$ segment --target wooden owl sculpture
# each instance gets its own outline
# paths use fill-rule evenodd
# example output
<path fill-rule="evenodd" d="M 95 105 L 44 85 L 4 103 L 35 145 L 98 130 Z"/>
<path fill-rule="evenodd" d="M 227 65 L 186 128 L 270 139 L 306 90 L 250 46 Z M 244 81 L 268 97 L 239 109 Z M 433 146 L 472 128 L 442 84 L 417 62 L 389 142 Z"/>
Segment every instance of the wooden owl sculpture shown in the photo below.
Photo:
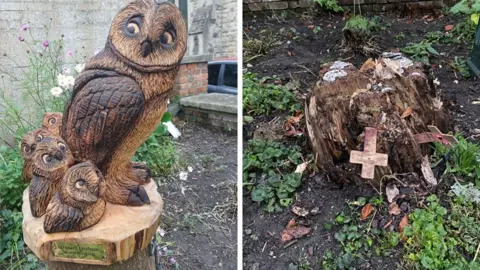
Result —
<path fill-rule="evenodd" d="M 46 233 L 76 231 L 80 231 L 90 227 L 98 223 L 104 214 L 106 206 L 106 202 L 104 198 L 106 184 L 102 175 L 98 168 L 90 162 L 84 162 L 71 167 L 66 173 L 51 201 L 48 206 L 44 223 L 44 229 Z"/>
<path fill-rule="evenodd" d="M 62 120 L 63 116 L 62 113 L 52 112 L 48 112 L 44 114 L 44 116 L 42 126 L 42 128 L 48 130 L 52 135 L 56 136 L 60 136 Z"/>
<path fill-rule="evenodd" d="M 34 154 L 38 143 L 42 141 L 45 138 L 52 136 L 52 134 L 47 130 L 40 128 L 41 129 L 36 129 L 24 135 L 21 140 L 21 155 L 24 161 L 22 175 L 24 181 L 29 182 L 32 180 L 33 176 L 34 162 L 33 157 L 34 159 Z"/>
<path fill-rule="evenodd" d="M 33 178 L 29 190 L 29 196 L 31 212 L 34 217 L 39 217 L 45 214 L 47 206 L 54 194 L 59 183 L 68 169 L 74 162 L 73 156 L 62 138 L 53 136 L 45 138 L 37 144 L 33 159 L 34 164 L 33 173 Z"/>
<path fill-rule="evenodd" d="M 146 169 L 131 163 L 130 161 L 136 150 L 151 134 L 159 123 L 167 107 L 168 94 L 174 84 L 181 60 L 185 52 L 187 36 L 185 22 L 178 8 L 167 2 L 160 3 L 156 0 L 136 0 L 127 6 L 117 14 L 112 24 L 104 50 L 93 57 L 86 65 L 85 69 L 76 80 L 71 98 L 67 105 L 63 115 L 62 137 L 66 140 L 77 162 L 91 161 L 99 168 L 105 178 L 107 186 L 105 197 L 108 202 L 126 205 L 142 205 L 150 202 L 147 194 L 141 184 L 145 182 Z"/>

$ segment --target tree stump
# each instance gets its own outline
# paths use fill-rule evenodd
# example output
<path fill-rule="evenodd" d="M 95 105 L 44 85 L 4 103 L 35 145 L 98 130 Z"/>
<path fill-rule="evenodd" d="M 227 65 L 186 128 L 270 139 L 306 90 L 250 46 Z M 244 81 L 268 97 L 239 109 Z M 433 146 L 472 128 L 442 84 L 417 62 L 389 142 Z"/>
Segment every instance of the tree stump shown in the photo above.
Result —
<path fill-rule="evenodd" d="M 135 207 L 112 204 L 107 202 L 105 213 L 101 220 L 92 227 L 78 232 L 63 232 L 48 234 L 44 231 L 43 226 L 45 216 L 36 219 L 31 215 L 28 189 L 24 191 L 22 211 L 24 216 L 22 225 L 25 242 L 34 253 L 43 261 L 47 261 L 49 265 L 53 261 L 63 263 L 52 263 L 52 269 L 90 269 L 87 265 L 112 265 L 110 269 L 127 269 L 122 267 L 126 264 L 130 265 L 128 269 L 155 269 L 146 267 L 151 264 L 152 257 L 139 253 L 147 248 L 158 227 L 163 207 L 163 200 L 158 192 L 156 183 L 152 180 L 144 186 L 150 198 L 151 204 Z M 118 263 L 125 261 L 123 265 Z M 131 260 L 136 261 L 133 265 Z"/>
<path fill-rule="evenodd" d="M 323 79 L 317 82 L 306 101 L 305 111 L 307 128 L 311 145 L 315 153 L 316 162 L 319 168 L 326 172 L 338 171 L 337 164 L 348 163 L 352 150 L 364 150 L 365 128 L 374 128 L 378 130 L 376 152 L 388 154 L 388 166 L 384 167 L 375 166 L 375 176 L 372 182 L 378 185 L 382 177 L 387 174 L 411 172 L 421 172 L 421 161 L 423 156 L 427 154 L 429 148 L 427 144 L 420 144 L 415 141 L 414 135 L 428 131 L 427 125 L 434 125 L 445 131 L 447 124 L 440 99 L 436 97 L 435 86 L 432 81 L 427 78 L 426 71 L 421 63 L 415 63 L 398 54 L 390 54 L 375 61 L 369 59 L 360 70 L 347 63 L 337 62 L 324 66 L 320 73 Z M 361 165 L 354 165 L 359 174 Z"/>

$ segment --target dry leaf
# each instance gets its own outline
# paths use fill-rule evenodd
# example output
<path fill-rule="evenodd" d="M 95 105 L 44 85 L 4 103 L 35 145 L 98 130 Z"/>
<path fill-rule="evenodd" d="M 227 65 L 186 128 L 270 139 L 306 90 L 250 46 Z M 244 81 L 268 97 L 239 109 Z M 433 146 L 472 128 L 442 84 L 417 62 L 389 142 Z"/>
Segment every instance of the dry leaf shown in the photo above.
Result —
<path fill-rule="evenodd" d="M 301 164 L 297 165 L 297 167 L 295 171 L 295 173 L 303 173 L 307 167 L 309 163 L 308 161 L 306 162 L 305 162 Z"/>
<path fill-rule="evenodd" d="M 282 233 L 282 242 L 284 242 L 289 241 L 293 239 L 297 239 L 302 237 L 310 233 L 311 229 L 311 228 L 303 226 L 297 226 L 295 227 L 283 230 Z"/>
<path fill-rule="evenodd" d="M 391 219 L 383 226 L 383 230 L 384 229 L 391 225 L 393 221 L 393 219 Z"/>
<path fill-rule="evenodd" d="M 311 30 L 315 28 L 315 26 L 313 25 L 309 25 L 308 28 L 309 29 Z"/>
<path fill-rule="evenodd" d="M 304 217 L 308 215 L 309 213 L 309 211 L 304 208 L 296 206 L 293 206 L 292 208 L 292 212 L 297 215 L 300 216 Z"/>
<path fill-rule="evenodd" d="M 399 232 L 402 233 L 404 229 L 408 224 L 408 215 L 405 215 L 401 220 L 399 224 Z"/>
<path fill-rule="evenodd" d="M 360 69 L 360 72 L 362 72 L 366 70 L 375 69 L 375 63 L 372 58 L 369 58 L 362 66 Z"/>
<path fill-rule="evenodd" d="M 402 120 L 403 119 L 409 116 L 413 113 L 413 109 L 410 107 L 408 107 L 403 113 L 401 116 Z"/>
<path fill-rule="evenodd" d="M 396 216 L 400 214 L 401 213 L 401 209 L 400 208 L 396 202 L 393 202 L 389 205 L 388 210 L 389 214 Z"/>
<path fill-rule="evenodd" d="M 451 31 L 454 27 L 454 25 L 447 25 L 444 27 L 445 31 Z"/>
<path fill-rule="evenodd" d="M 361 213 L 361 220 L 366 220 L 369 215 L 371 214 L 374 209 L 370 203 L 368 203 L 362 208 Z"/>
<path fill-rule="evenodd" d="M 296 224 L 295 219 L 292 219 L 287 223 L 286 228 L 288 229 L 296 226 Z"/>
<path fill-rule="evenodd" d="M 392 203 L 394 199 L 398 194 L 399 196 L 399 191 L 395 184 L 391 183 L 392 184 L 387 185 L 386 190 L 387 199 L 389 203 Z"/>
<path fill-rule="evenodd" d="M 422 158 L 421 169 L 423 175 L 426 181 L 431 185 L 436 186 L 437 184 L 437 180 L 434 175 L 433 171 L 432 171 L 431 167 L 427 154 L 427 156 L 426 156 Z"/>

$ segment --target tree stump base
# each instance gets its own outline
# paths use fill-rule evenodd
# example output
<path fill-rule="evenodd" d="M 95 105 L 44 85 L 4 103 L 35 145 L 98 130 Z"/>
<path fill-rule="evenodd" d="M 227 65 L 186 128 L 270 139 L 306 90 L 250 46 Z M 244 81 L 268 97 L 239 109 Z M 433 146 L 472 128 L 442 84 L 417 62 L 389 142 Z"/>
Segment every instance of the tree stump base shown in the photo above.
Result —
<path fill-rule="evenodd" d="M 428 131 L 428 125 L 434 125 L 444 131 L 447 126 L 443 107 L 440 99 L 436 97 L 435 86 L 421 63 L 415 63 L 397 54 L 392 58 L 380 58 L 376 61 L 369 59 L 360 70 L 348 63 L 338 62 L 324 66 L 320 73 L 323 79 L 317 82 L 306 101 L 305 110 L 307 129 L 311 145 L 315 153 L 315 161 L 319 168 L 328 173 L 338 176 L 338 165 L 348 163 L 352 150 L 363 151 L 365 141 L 365 129 L 372 128 L 378 130 L 377 142 L 373 147 L 376 152 L 388 155 L 388 166 L 375 166 L 375 176 L 372 182 L 378 186 L 383 176 L 394 173 L 418 172 L 421 176 L 421 165 L 422 159 L 429 151 L 429 145 L 416 143 L 414 135 Z M 355 165 L 358 173 L 360 172 L 360 165 Z"/>
<path fill-rule="evenodd" d="M 156 183 L 152 180 L 143 186 L 150 197 L 151 204 L 138 207 L 126 206 L 107 203 L 105 213 L 101 220 L 94 226 L 79 232 L 64 232 L 48 234 L 44 231 L 43 227 L 45 216 L 38 218 L 33 217 L 30 210 L 30 206 L 28 188 L 24 191 L 22 211 L 24 216 L 22 225 L 25 242 L 40 260 L 50 262 L 56 261 L 68 263 L 64 268 L 59 267 L 59 263 L 52 263 L 52 269 L 93 269 L 91 267 L 81 268 L 81 264 L 96 265 L 112 265 L 112 269 L 127 269 L 122 267 L 127 263 L 119 264 L 113 263 L 129 260 L 129 269 L 155 269 L 146 267 L 151 264 L 152 257 L 139 253 L 146 249 L 151 241 L 160 223 L 160 218 L 163 208 L 163 200 L 158 192 Z M 130 261 L 137 261 L 134 265 L 130 265 Z M 72 267 L 78 263 L 78 268 Z M 144 261 L 141 264 L 138 260 Z M 115 268 L 117 264 L 119 268 Z"/>

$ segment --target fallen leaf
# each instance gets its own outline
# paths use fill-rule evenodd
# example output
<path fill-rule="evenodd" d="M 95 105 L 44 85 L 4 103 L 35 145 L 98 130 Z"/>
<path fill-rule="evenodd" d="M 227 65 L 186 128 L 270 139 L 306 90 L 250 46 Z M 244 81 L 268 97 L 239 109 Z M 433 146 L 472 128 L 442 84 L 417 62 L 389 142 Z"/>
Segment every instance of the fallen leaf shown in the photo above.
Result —
<path fill-rule="evenodd" d="M 287 224 L 286 226 L 287 230 L 289 228 L 295 227 L 296 225 L 295 219 L 291 219 Z"/>
<path fill-rule="evenodd" d="M 282 242 L 284 242 L 289 241 L 293 239 L 297 239 L 302 237 L 310 233 L 311 229 L 311 228 L 303 226 L 300 225 L 292 228 L 286 229 L 282 231 Z"/>
<path fill-rule="evenodd" d="M 307 167 L 309 163 L 308 161 L 306 162 L 305 162 L 301 164 L 297 165 L 297 167 L 295 171 L 295 173 L 303 173 Z"/>
<path fill-rule="evenodd" d="M 389 214 L 396 216 L 400 214 L 401 213 L 401 209 L 400 208 L 397 204 L 396 202 L 393 202 L 389 205 L 388 210 Z"/>
<path fill-rule="evenodd" d="M 436 179 L 432 170 L 431 167 L 428 157 L 428 155 L 426 155 L 426 156 L 422 158 L 421 169 L 423 175 L 425 179 L 430 185 L 435 186 L 437 185 L 437 179 Z"/>
<path fill-rule="evenodd" d="M 374 209 L 370 203 L 367 204 L 362 208 L 361 213 L 361 220 L 366 220 L 369 215 L 371 214 Z"/>
<path fill-rule="evenodd" d="M 408 225 L 408 215 L 405 215 L 401 220 L 399 224 L 399 232 L 402 233 L 403 233 L 404 228 Z"/>
<path fill-rule="evenodd" d="M 310 29 L 310 30 L 315 28 L 315 26 L 314 25 L 310 25 L 309 24 L 308 29 Z"/>
<path fill-rule="evenodd" d="M 403 113 L 401 116 L 402 120 L 403 119 L 409 116 L 413 113 L 413 109 L 410 107 L 408 107 Z"/>
<path fill-rule="evenodd" d="M 454 27 L 454 25 L 446 25 L 444 28 L 445 31 L 451 31 Z"/>
<path fill-rule="evenodd" d="M 308 215 L 309 213 L 309 211 L 304 208 L 296 206 L 293 206 L 292 208 L 292 212 L 297 215 L 300 216 L 304 217 Z"/>
<path fill-rule="evenodd" d="M 386 191 L 387 199 L 389 203 L 392 203 L 394 199 L 398 194 L 399 196 L 399 191 L 395 184 L 389 184 L 388 186 L 387 184 Z"/>
<path fill-rule="evenodd" d="M 393 219 L 390 219 L 382 228 L 384 229 L 391 225 L 393 221 Z"/>
<path fill-rule="evenodd" d="M 372 58 L 370 58 L 365 62 L 364 63 L 360 69 L 360 72 L 362 72 L 366 70 L 375 69 L 375 63 Z"/>
<path fill-rule="evenodd" d="M 313 247 L 309 247 L 308 250 L 308 254 L 311 256 L 313 256 Z"/>

